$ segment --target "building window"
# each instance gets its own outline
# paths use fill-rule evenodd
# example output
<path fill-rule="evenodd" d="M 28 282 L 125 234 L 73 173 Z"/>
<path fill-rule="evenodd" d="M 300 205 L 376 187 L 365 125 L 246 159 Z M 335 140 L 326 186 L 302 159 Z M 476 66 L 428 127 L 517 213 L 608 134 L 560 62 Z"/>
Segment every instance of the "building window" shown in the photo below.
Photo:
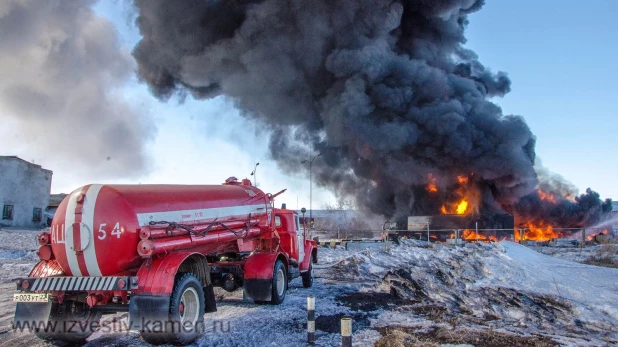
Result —
<path fill-rule="evenodd" d="M 35 222 L 40 222 L 42 218 L 42 209 L 40 208 L 34 208 L 33 211 L 33 216 L 32 221 Z"/>
<path fill-rule="evenodd" d="M 4 205 L 2 219 L 11 220 L 13 219 L 13 210 L 14 206 L 12 205 Z"/>

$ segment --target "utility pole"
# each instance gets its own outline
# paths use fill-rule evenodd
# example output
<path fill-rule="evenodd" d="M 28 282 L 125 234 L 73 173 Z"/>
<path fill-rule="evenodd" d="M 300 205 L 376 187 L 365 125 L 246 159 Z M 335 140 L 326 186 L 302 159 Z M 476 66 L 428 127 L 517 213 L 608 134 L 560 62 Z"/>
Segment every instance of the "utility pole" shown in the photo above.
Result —
<path fill-rule="evenodd" d="M 312 217 L 312 164 L 315 159 L 320 156 L 321 156 L 321 153 L 314 156 L 313 157 L 313 158 L 309 160 L 305 160 L 301 161 L 301 164 L 307 163 L 308 161 L 310 168 L 309 167 L 310 173 L 310 207 L 309 211 L 310 217 L 310 221 L 309 219 L 310 226 L 312 226 L 311 224 L 313 220 Z"/>

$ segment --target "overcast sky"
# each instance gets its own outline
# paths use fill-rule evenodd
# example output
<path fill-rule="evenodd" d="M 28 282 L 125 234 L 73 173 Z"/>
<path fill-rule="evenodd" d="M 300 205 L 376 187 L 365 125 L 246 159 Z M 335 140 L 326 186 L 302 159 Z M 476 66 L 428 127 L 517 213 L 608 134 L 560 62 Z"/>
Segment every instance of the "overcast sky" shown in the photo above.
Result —
<path fill-rule="evenodd" d="M 493 70 L 507 72 L 512 81 L 512 90 L 505 98 L 494 100 L 502 107 L 505 114 L 518 114 L 524 117 L 537 137 L 537 155 L 546 167 L 570 180 L 582 191 L 591 186 L 603 196 L 618 199 L 618 162 L 615 157 L 614 139 L 618 115 L 613 102 L 618 98 L 618 69 L 615 64 L 618 42 L 618 25 L 614 17 L 618 10 L 618 2 L 610 0 L 596 0 L 583 6 L 581 1 L 550 0 L 540 1 L 489 1 L 481 11 L 470 16 L 467 45 L 479 55 L 482 62 Z M 188 97 L 184 103 L 172 100 L 165 104 L 151 96 L 145 86 L 138 83 L 134 77 L 128 77 L 126 82 L 111 94 L 131 107 L 135 113 L 152 121 L 129 135 L 147 138 L 144 150 L 146 159 L 132 175 L 129 159 L 123 159 L 121 175 L 110 175 L 104 171 L 78 169 L 69 162 L 57 159 L 49 149 L 50 144 L 37 142 L 36 138 L 17 136 L 15 125 L 8 120 L 0 131 L 0 155 L 18 155 L 54 171 L 52 192 L 68 192 L 81 185 L 94 182 L 204 184 L 219 184 L 229 176 L 248 177 L 258 161 L 257 184 L 267 192 L 274 193 L 282 189 L 289 189 L 277 202 L 287 202 L 290 207 L 309 207 L 309 177 L 286 177 L 267 156 L 267 133 L 241 117 L 230 101 L 222 97 L 206 101 L 195 101 Z M 105 1 L 94 6 L 95 14 L 109 20 L 119 37 L 120 49 L 129 52 L 141 38 L 123 1 Z M 331 193 L 314 186 L 313 208 L 320 208 L 334 199 Z M 70 137 L 53 127 L 49 128 L 62 138 Z"/>

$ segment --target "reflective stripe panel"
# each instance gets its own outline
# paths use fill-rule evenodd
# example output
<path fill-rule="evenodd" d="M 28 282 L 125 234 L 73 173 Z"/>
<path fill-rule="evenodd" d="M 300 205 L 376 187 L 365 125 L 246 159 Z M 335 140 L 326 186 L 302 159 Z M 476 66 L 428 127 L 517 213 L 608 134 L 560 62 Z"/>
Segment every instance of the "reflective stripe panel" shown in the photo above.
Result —
<path fill-rule="evenodd" d="M 51 278 L 49 282 L 48 282 L 44 288 L 46 290 L 54 290 L 55 287 L 58 281 L 58 278 Z"/>
<path fill-rule="evenodd" d="M 72 290 L 73 288 L 73 286 L 77 279 L 77 277 L 73 277 L 69 282 L 68 286 L 67 287 L 68 290 Z"/>
<path fill-rule="evenodd" d="M 45 288 L 50 279 L 49 278 L 45 278 L 39 285 L 38 291 L 39 290 L 41 290 Z"/>
<path fill-rule="evenodd" d="M 102 285 L 101 284 L 101 289 L 104 290 L 106 290 L 111 280 L 111 278 L 106 278 Z"/>
<path fill-rule="evenodd" d="M 18 286 L 17 290 L 25 290 L 29 292 L 40 291 L 84 291 L 107 290 L 128 290 L 132 277 L 124 276 L 120 277 L 110 276 L 101 277 L 97 276 L 90 276 L 86 277 L 57 277 L 31 278 L 23 279 L 27 280 L 31 283 L 30 288 L 25 289 Z M 123 288 L 117 288 L 117 281 L 122 279 L 128 284 Z"/>
<path fill-rule="evenodd" d="M 61 278 L 57 280 L 56 283 L 55 288 L 54 286 L 53 290 L 60 290 L 62 286 L 64 281 L 65 281 L 65 278 Z"/>
<path fill-rule="evenodd" d="M 37 290 L 37 288 L 39 284 L 40 281 L 41 283 L 41 279 L 36 279 L 34 282 L 33 286 L 32 284 L 32 289 L 33 291 Z"/>
<path fill-rule="evenodd" d="M 108 285 L 106 289 L 107 290 L 111 290 L 116 282 L 115 278 L 114 280 L 113 278 Z"/>

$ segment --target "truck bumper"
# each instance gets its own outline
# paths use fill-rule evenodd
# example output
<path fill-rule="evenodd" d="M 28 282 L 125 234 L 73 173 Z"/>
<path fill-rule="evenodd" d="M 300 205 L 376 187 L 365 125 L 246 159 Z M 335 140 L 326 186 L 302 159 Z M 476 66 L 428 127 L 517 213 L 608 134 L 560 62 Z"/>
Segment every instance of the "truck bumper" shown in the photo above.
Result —
<path fill-rule="evenodd" d="M 60 276 L 56 277 L 24 278 L 17 280 L 17 290 L 28 292 L 41 292 L 62 291 L 66 292 L 77 291 L 125 291 L 137 289 L 138 285 L 138 278 L 134 276 L 89 276 L 83 277 Z"/>

